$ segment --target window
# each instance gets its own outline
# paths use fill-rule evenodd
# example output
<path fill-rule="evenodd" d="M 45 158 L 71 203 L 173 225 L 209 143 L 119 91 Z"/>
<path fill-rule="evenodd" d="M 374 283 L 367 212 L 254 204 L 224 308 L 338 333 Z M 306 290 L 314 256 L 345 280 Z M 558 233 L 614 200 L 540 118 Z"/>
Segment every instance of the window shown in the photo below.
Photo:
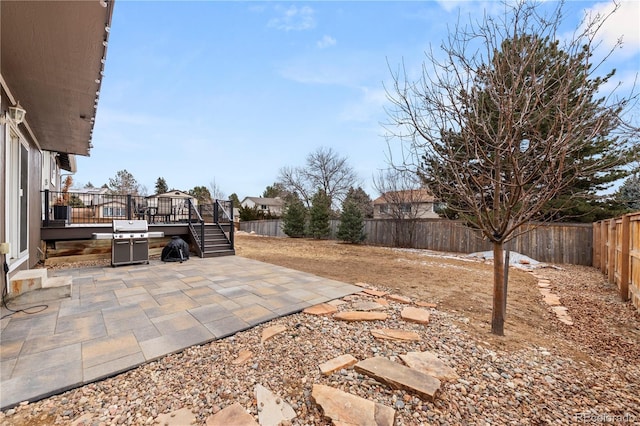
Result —
<path fill-rule="evenodd" d="M 103 209 L 103 217 L 124 217 L 126 214 L 126 210 L 124 207 L 104 206 Z"/>
<path fill-rule="evenodd" d="M 403 203 L 399 205 L 399 211 L 403 213 L 411 213 L 412 209 L 412 207 L 410 203 Z"/>

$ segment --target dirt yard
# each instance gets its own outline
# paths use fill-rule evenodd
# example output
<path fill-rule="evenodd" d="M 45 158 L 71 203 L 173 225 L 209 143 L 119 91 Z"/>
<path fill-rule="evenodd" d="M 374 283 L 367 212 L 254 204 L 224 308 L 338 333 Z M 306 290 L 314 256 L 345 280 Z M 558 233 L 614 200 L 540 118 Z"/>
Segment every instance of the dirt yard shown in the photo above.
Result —
<path fill-rule="evenodd" d="M 531 273 L 515 268 L 510 268 L 507 311 L 504 338 L 490 334 L 493 276 L 492 263 L 469 259 L 463 255 L 347 244 L 335 241 L 262 237 L 240 233 L 236 239 L 236 250 L 238 255 L 350 283 L 362 282 L 421 301 L 437 303 L 438 309 L 459 314 L 459 325 L 480 342 L 491 344 L 495 349 L 514 350 L 534 346 L 556 349 L 575 359 L 594 361 L 591 357 L 617 352 L 633 359 L 640 359 L 640 316 L 629 303 L 622 303 L 601 273 L 594 268 L 571 265 L 549 265 L 535 270 L 536 274 L 552 280 L 552 291 L 558 295 L 574 321 L 573 327 L 560 323 L 549 306 L 545 304 Z"/>

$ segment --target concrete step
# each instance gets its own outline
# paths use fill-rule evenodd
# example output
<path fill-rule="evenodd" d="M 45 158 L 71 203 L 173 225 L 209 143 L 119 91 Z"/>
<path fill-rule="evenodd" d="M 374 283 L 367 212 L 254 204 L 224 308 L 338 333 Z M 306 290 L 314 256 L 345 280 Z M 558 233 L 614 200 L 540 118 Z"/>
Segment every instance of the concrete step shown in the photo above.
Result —
<path fill-rule="evenodd" d="M 48 277 L 47 269 L 35 269 L 19 271 L 10 279 L 10 290 L 6 299 L 11 302 L 19 305 L 45 302 L 70 297 L 72 292 L 72 277 L 68 276 L 54 277 Z"/>
<path fill-rule="evenodd" d="M 8 291 L 8 297 L 15 296 L 31 291 L 42 288 L 44 283 L 48 278 L 47 269 L 31 269 L 27 270 L 20 270 L 9 279 L 10 285 Z"/>

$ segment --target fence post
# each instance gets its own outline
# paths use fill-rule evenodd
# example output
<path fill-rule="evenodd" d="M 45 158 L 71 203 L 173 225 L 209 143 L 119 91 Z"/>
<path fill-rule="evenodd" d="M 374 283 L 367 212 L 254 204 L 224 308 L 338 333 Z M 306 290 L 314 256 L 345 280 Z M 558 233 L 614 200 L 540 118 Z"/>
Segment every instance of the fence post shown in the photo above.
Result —
<path fill-rule="evenodd" d="M 49 226 L 50 218 L 50 193 L 49 189 L 45 189 L 44 192 L 44 226 L 47 227 Z"/>
<path fill-rule="evenodd" d="M 608 240 L 608 282 L 611 284 L 615 283 L 616 267 L 617 267 L 616 256 L 617 237 L 616 232 L 616 219 L 609 219 Z"/>
<path fill-rule="evenodd" d="M 630 252 L 630 241 L 631 237 L 630 232 L 630 216 L 625 214 L 622 218 L 621 228 L 621 251 L 620 274 L 619 293 L 623 302 L 629 300 L 629 286 Z"/>
<path fill-rule="evenodd" d="M 126 214 L 127 220 L 131 220 L 132 218 L 132 196 L 131 194 L 127 194 L 126 197 Z"/>
<path fill-rule="evenodd" d="M 600 241 L 599 226 L 599 222 L 593 222 L 592 236 L 593 240 L 592 245 L 592 266 L 596 268 L 600 269 L 601 264 L 600 253 Z"/>
<path fill-rule="evenodd" d="M 606 274 L 607 269 L 607 265 L 609 261 L 608 258 L 608 254 L 607 245 L 608 241 L 607 224 L 607 220 L 602 220 L 600 223 L 600 239 L 601 247 L 600 251 L 601 255 L 601 263 L 600 268 L 601 272 Z"/>

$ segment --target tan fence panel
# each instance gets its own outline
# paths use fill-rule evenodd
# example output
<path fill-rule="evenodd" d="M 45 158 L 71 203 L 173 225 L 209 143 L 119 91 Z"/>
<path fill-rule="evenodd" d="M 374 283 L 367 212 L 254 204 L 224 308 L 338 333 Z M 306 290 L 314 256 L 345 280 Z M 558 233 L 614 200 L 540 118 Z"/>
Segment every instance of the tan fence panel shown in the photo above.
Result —
<path fill-rule="evenodd" d="M 633 305 L 640 311 L 640 213 L 629 218 L 629 274 L 629 295 L 632 300 Z"/>
<path fill-rule="evenodd" d="M 480 231 L 467 227 L 461 222 L 445 220 L 372 220 L 365 220 L 366 244 L 394 247 L 402 247 L 424 249 L 447 252 L 469 253 L 492 250 L 492 244 L 483 237 Z M 596 228 L 590 224 L 532 224 L 526 227 L 525 232 L 508 243 L 509 250 L 515 251 L 541 262 L 593 265 L 593 235 Z M 285 236 L 281 229 L 281 220 L 265 220 L 261 221 L 240 222 L 240 230 L 261 235 L 278 236 Z M 331 224 L 331 238 L 335 238 L 339 222 L 335 219 Z"/>
<path fill-rule="evenodd" d="M 598 268 L 607 276 L 610 283 L 614 283 L 618 288 L 620 298 L 625 301 L 630 299 L 635 307 L 640 311 L 640 211 L 619 218 L 601 221 L 594 224 L 593 231 L 594 260 L 593 266 Z"/>

